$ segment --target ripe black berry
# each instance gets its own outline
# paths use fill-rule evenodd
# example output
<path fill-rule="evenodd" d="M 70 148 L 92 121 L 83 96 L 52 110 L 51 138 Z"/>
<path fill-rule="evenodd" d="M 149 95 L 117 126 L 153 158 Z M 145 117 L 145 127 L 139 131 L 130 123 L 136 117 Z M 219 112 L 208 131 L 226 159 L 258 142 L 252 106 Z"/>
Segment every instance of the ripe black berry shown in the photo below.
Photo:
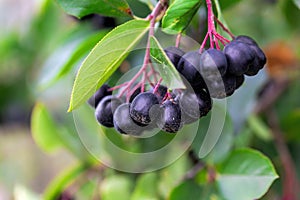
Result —
<path fill-rule="evenodd" d="M 158 113 L 157 110 L 159 102 L 158 98 L 153 93 L 149 92 L 145 92 L 136 96 L 132 102 L 130 108 L 130 115 L 133 120 L 140 125 L 147 125 L 154 121 L 155 119 L 155 115 L 159 114 Z"/>
<path fill-rule="evenodd" d="M 178 102 L 170 101 L 171 100 L 166 100 L 162 105 L 161 107 L 162 109 L 161 113 L 160 118 L 157 122 L 158 126 L 159 127 L 163 130 L 170 133 L 176 133 L 181 127 L 181 110 L 179 105 Z"/>
<path fill-rule="evenodd" d="M 194 122 L 203 116 L 206 116 L 211 109 L 212 107 L 212 101 L 210 95 L 204 90 L 200 90 L 195 93 L 187 91 L 181 94 L 179 101 L 182 113 L 184 123 L 188 124 Z"/>
<path fill-rule="evenodd" d="M 130 104 L 136 96 L 141 93 L 141 87 L 138 87 L 138 88 L 134 90 L 134 91 L 131 95 L 129 100 Z"/>
<path fill-rule="evenodd" d="M 253 62 L 249 67 L 249 69 L 244 73 L 249 76 L 253 76 L 257 74 L 259 70 L 263 68 L 266 63 L 266 57 L 264 53 L 258 46 L 250 45 L 250 47 L 255 53 L 255 57 Z"/>
<path fill-rule="evenodd" d="M 245 44 L 258 46 L 258 45 L 255 40 L 248 36 L 242 35 L 238 36 L 233 40 L 236 41 L 237 41 L 245 43 Z"/>
<path fill-rule="evenodd" d="M 183 55 L 178 64 L 177 69 L 192 86 L 194 85 L 198 85 L 198 84 L 202 85 L 204 82 L 199 72 L 200 64 L 200 55 L 198 51 L 192 51 Z"/>
<path fill-rule="evenodd" d="M 255 57 L 255 52 L 246 44 L 242 42 L 234 41 L 226 45 L 224 49 L 224 53 L 227 59 L 228 67 L 228 72 L 234 75 L 238 75 L 238 76 L 243 74 L 248 70 L 250 65 L 252 64 Z"/>
<path fill-rule="evenodd" d="M 209 92 L 212 98 L 217 98 L 219 99 L 224 98 L 233 94 L 236 88 L 236 76 L 228 73 L 225 74 L 225 75 L 214 81 L 209 81 L 209 79 L 206 83 L 208 87 Z"/>
<path fill-rule="evenodd" d="M 141 135 L 143 131 L 145 128 L 138 125 L 133 121 L 129 114 L 130 104 L 126 103 L 124 103 L 117 108 L 114 114 L 113 120 L 115 129 L 119 132 L 123 134 L 136 135 Z"/>
<path fill-rule="evenodd" d="M 233 40 L 236 41 L 241 42 L 247 44 L 254 53 L 255 55 L 255 57 L 252 64 L 250 65 L 248 70 L 244 73 L 249 76 L 253 76 L 257 74 L 259 70 L 263 68 L 266 63 L 266 57 L 264 53 L 260 48 L 256 42 L 255 40 L 248 36 L 244 36 L 242 35 L 237 37 Z"/>
<path fill-rule="evenodd" d="M 121 100 L 114 96 L 110 95 L 105 97 L 100 101 L 100 102 L 96 108 L 95 112 L 95 116 L 99 123 L 104 126 L 109 127 L 113 127 L 113 116 L 114 112 L 118 106 L 122 104 Z"/>
<path fill-rule="evenodd" d="M 156 91 L 153 90 L 156 88 L 152 88 L 152 89 L 148 91 L 151 92 L 156 95 L 157 99 L 158 97 L 159 102 L 161 102 L 167 93 L 168 89 L 167 87 L 163 85 L 159 85 L 156 89 Z"/>
<path fill-rule="evenodd" d="M 237 89 L 244 83 L 245 77 L 246 76 L 242 75 L 240 76 L 236 76 L 236 85 L 235 89 Z"/>
<path fill-rule="evenodd" d="M 227 61 L 225 56 L 223 52 L 219 50 L 211 48 L 205 51 L 201 54 L 200 61 L 200 72 L 203 78 L 204 76 L 206 80 L 207 79 L 214 80 L 215 78 L 219 76 L 223 76 L 226 72 L 227 68 Z"/>
<path fill-rule="evenodd" d="M 88 99 L 88 104 L 95 108 L 96 108 L 99 103 L 105 96 L 112 95 L 112 91 L 107 91 L 111 88 L 106 84 L 103 85 L 95 92 L 93 96 Z"/>
<path fill-rule="evenodd" d="M 176 67 L 180 59 L 184 54 L 184 53 L 185 52 L 180 49 L 176 47 L 172 46 L 170 47 L 168 47 L 165 49 L 164 50 L 166 54 L 169 58 L 175 67 Z"/>

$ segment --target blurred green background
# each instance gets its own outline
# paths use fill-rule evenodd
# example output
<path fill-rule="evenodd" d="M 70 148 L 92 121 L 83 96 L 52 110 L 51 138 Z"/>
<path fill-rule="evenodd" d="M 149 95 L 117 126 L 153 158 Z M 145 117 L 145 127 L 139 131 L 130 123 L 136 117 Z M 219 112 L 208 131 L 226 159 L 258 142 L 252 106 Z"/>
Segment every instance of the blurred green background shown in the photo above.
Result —
<path fill-rule="evenodd" d="M 107 30 L 126 19 L 119 19 L 102 21 L 94 17 L 83 20 L 78 20 L 66 14 L 55 1 L 37 0 L 0 0 L 0 126 L 0 199 L 22 199 L 22 195 L 31 196 L 27 199 L 33 199 L 44 191 L 50 181 L 68 166 L 75 164 L 80 158 L 73 148 L 63 148 L 47 154 L 37 146 L 32 137 L 30 129 L 30 118 L 35 102 L 40 101 L 47 105 L 58 124 L 72 127 L 68 129 L 74 130 L 72 115 L 67 113 L 68 102 L 76 70 L 82 59 L 77 60 L 71 63 L 70 73 L 66 73 L 55 83 L 50 81 L 61 65 L 65 64 L 75 48 L 92 35 L 100 31 Z M 300 12 L 296 4 L 300 1 L 284 0 L 241 0 L 224 6 L 223 16 L 232 32 L 237 35 L 244 34 L 253 37 L 265 50 L 270 62 L 267 70 L 261 79 L 263 83 L 270 79 L 278 80 L 284 77 L 289 82 L 283 93 L 277 99 L 275 105 L 283 131 L 285 141 L 291 153 L 292 159 L 296 163 L 298 178 L 300 174 L 300 127 L 300 85 L 299 78 L 300 38 Z M 275 149 L 273 140 L 261 135 L 264 131 L 254 129 L 246 125 L 238 136 L 236 140 L 241 141 L 241 145 L 255 147 L 270 157 L 280 173 L 282 169 L 282 164 Z M 203 9 L 200 9 L 187 33 L 196 40 L 200 41 L 205 30 L 205 19 L 203 15 Z M 150 11 L 142 2 L 129 1 L 137 15 L 143 17 Z M 276 181 L 266 199 L 271 199 L 280 196 L 281 188 L 280 181 Z M 92 46 L 81 53 L 81 59 Z M 116 76 L 122 72 L 126 67 L 116 72 Z M 247 94 L 247 87 L 245 87 L 243 92 Z M 238 111 L 233 111 L 233 117 Z"/>

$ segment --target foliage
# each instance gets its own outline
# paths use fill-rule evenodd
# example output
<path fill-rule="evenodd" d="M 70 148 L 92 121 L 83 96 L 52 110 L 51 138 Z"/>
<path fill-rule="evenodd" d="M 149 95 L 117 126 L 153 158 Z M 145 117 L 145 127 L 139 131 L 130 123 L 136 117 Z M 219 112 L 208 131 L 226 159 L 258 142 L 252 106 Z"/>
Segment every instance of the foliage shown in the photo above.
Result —
<path fill-rule="evenodd" d="M 185 87 L 177 71 L 164 52 L 165 43 L 162 38 L 167 38 L 174 34 L 183 33 L 199 41 L 204 33 L 198 30 L 205 29 L 202 17 L 206 6 L 204 1 L 172 0 L 165 13 L 157 18 L 156 24 L 162 23 L 163 33 L 156 32 L 150 17 L 142 19 L 136 16 L 133 4 L 143 3 L 150 7 L 142 11 L 147 12 L 156 6 L 156 1 L 141 1 L 137 3 L 130 1 L 78 1 L 58 0 L 57 2 L 66 13 L 82 18 L 90 14 L 98 14 L 115 17 L 118 24 L 112 31 L 106 28 L 96 31 L 81 25 L 69 32 L 54 49 L 38 78 L 39 97 L 31 117 L 31 128 L 34 140 L 45 152 L 52 152 L 60 148 L 66 149 L 76 157 L 79 164 L 73 168 L 68 169 L 60 175 L 49 185 L 44 194 L 44 199 L 55 199 L 73 185 L 77 188 L 75 196 L 89 198 L 98 194 L 101 199 L 235 199 L 244 200 L 266 198 L 274 193 L 281 195 L 272 184 L 279 177 L 275 169 L 281 167 L 274 151 L 272 152 L 267 148 L 275 142 L 272 128 L 268 126 L 268 120 L 261 116 L 252 114 L 254 104 L 258 103 L 256 96 L 259 90 L 268 79 L 264 71 L 256 78 L 249 78 L 238 92 L 226 101 L 214 101 L 214 113 L 185 128 L 179 142 L 174 145 L 171 152 L 165 151 L 163 157 L 150 157 L 149 162 L 139 163 L 132 157 L 119 156 L 125 151 L 135 154 L 146 154 L 170 143 L 177 136 L 167 135 L 161 132 L 150 138 L 133 138 L 119 134 L 112 130 L 98 126 L 91 108 L 84 104 L 105 81 L 115 85 L 128 65 L 134 67 L 136 62 L 141 63 L 148 50 L 140 47 L 147 40 L 149 44 L 149 56 L 161 66 L 155 66 L 164 83 L 171 89 Z M 218 16 L 222 16 L 222 23 L 226 18 L 234 33 L 253 35 L 259 43 L 265 44 L 277 37 L 268 28 L 274 28 L 276 19 L 280 19 L 279 26 L 289 27 L 280 30 L 279 36 L 291 35 L 298 27 L 294 17 L 299 15 L 299 1 L 288 2 L 278 1 L 278 9 L 264 1 L 261 8 L 256 9 L 255 2 L 237 0 L 229 1 L 219 2 Z M 276 111 L 286 115 L 280 115 L 280 125 L 287 134 L 287 139 L 298 141 L 297 128 L 299 120 L 299 104 L 283 97 L 276 106 Z M 127 162 L 142 169 L 153 161 L 164 163 L 169 163 L 168 157 L 174 157 L 175 151 L 183 151 L 180 157 L 164 167 L 137 174 L 133 174 L 110 169 L 109 165 L 118 166 Z M 71 113 L 66 114 L 67 102 L 66 97 L 59 99 L 61 105 L 56 108 L 51 107 L 52 102 L 46 98 L 53 87 L 56 93 L 56 88 L 60 88 L 65 95 L 72 90 L 68 110 L 73 112 L 72 121 L 57 119 L 57 115 L 72 115 Z M 253 13 L 246 23 L 243 16 L 245 7 Z M 289 89 L 293 99 L 296 97 L 298 82 Z M 270 21 L 265 20 L 268 16 L 263 16 L 261 9 L 267 9 Z M 189 134 L 194 140 L 186 146 L 188 139 L 183 136 Z M 97 171 L 94 179 L 90 179 L 88 174 Z M 73 87 L 67 85 L 72 79 L 76 75 Z M 182 42 L 183 48 L 190 50 L 187 43 Z M 50 3 L 45 5 L 45 10 L 52 8 Z M 45 39 L 38 39 L 41 44 L 46 43 Z M 282 178 L 275 183 L 283 183 Z M 112 143 L 119 148 L 112 148 Z M 51 38 L 50 34 L 44 38 Z M 40 21 L 47 20 L 41 17 Z M 291 105 L 288 109 L 285 104 Z M 148 34 L 154 31 L 154 35 Z M 43 27 L 47 30 L 52 28 Z M 4 46 L 10 45 L 0 43 Z"/>

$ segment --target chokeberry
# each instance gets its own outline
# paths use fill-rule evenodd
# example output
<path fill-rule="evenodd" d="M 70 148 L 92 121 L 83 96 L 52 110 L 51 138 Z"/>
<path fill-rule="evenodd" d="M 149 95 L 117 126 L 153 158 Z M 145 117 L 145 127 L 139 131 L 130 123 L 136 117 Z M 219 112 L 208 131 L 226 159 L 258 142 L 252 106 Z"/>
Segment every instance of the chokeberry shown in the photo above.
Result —
<path fill-rule="evenodd" d="M 250 65 L 252 64 L 255 57 L 255 52 L 246 44 L 242 42 L 234 41 L 226 45 L 224 49 L 224 53 L 227 59 L 228 67 L 228 72 L 234 75 L 238 75 L 238 76 L 243 74 L 248 70 Z"/>
<path fill-rule="evenodd" d="M 161 102 L 167 93 L 168 89 L 167 87 L 163 85 L 159 85 L 156 89 L 155 87 L 148 91 L 151 92 L 156 95 L 159 101 L 160 102 Z"/>
<path fill-rule="evenodd" d="M 145 128 L 138 125 L 133 121 L 129 114 L 130 104 L 128 103 L 124 103 L 118 107 L 114 113 L 114 115 L 113 120 L 115 129 L 119 132 L 123 134 L 135 135 L 139 135 L 142 134 L 142 133 Z"/>
<path fill-rule="evenodd" d="M 138 87 L 138 88 L 134 90 L 130 97 L 129 102 L 131 103 L 136 96 L 141 93 L 141 87 Z"/>
<path fill-rule="evenodd" d="M 175 133 L 180 129 L 182 124 L 181 121 L 181 110 L 179 105 L 178 102 L 173 101 L 169 100 L 167 100 L 161 105 L 162 111 L 159 113 L 161 114 L 158 121 L 157 120 L 158 127 L 159 127 L 163 130 L 169 133 Z"/>
<path fill-rule="evenodd" d="M 179 101 L 184 123 L 188 124 L 194 122 L 203 116 L 206 116 L 211 109 L 212 107 L 212 101 L 209 93 L 204 90 L 200 90 L 196 92 L 197 93 L 186 91 L 181 94 Z"/>
<path fill-rule="evenodd" d="M 240 76 L 236 76 L 236 85 L 235 89 L 237 89 L 244 83 L 245 77 L 246 76 L 242 75 Z"/>
<path fill-rule="evenodd" d="M 209 90 L 209 92 L 212 98 L 217 98 L 219 99 L 224 98 L 233 94 L 236 88 L 236 76 L 228 73 L 225 74 L 225 75 L 214 81 L 209 81 L 209 80 L 206 82 Z"/>
<path fill-rule="evenodd" d="M 166 54 L 175 67 L 176 67 L 180 59 L 184 54 L 184 53 L 185 52 L 180 49 L 176 47 L 172 46 L 168 47 L 165 49 L 164 50 Z"/>
<path fill-rule="evenodd" d="M 203 79 L 199 72 L 200 64 L 200 55 L 198 51 L 190 51 L 192 52 L 187 52 L 187 53 L 183 55 L 179 61 L 177 68 L 178 72 L 180 72 L 184 77 L 192 86 L 200 84 L 201 86 L 204 82 Z"/>
<path fill-rule="evenodd" d="M 237 36 L 234 40 L 235 41 L 237 41 L 245 43 L 249 45 L 254 45 L 258 46 L 258 45 L 254 39 L 248 36 L 242 35 Z"/>
<path fill-rule="evenodd" d="M 213 80 L 216 78 L 214 77 L 222 76 L 226 73 L 227 69 L 227 62 L 226 57 L 222 51 L 216 49 L 210 48 L 202 53 L 200 59 L 200 72 L 203 78 L 204 76 L 206 80 L 207 79 Z"/>
<path fill-rule="evenodd" d="M 157 112 L 159 101 L 157 96 L 150 92 L 145 92 L 136 96 L 132 102 L 130 108 L 130 115 L 133 120 L 140 125 L 148 125 L 154 121 L 155 119 L 155 115 L 159 113 Z"/>
<path fill-rule="evenodd" d="M 259 47 L 254 45 L 250 45 L 249 47 L 255 52 L 255 57 L 253 62 L 249 67 L 249 69 L 244 73 L 249 76 L 253 76 L 257 74 L 259 70 L 263 68 L 266 63 L 266 57 L 264 53 Z"/>
<path fill-rule="evenodd" d="M 103 84 L 94 94 L 93 96 L 88 99 L 88 104 L 95 108 L 96 108 L 99 103 L 105 96 L 112 95 L 112 91 L 109 91 L 110 87 L 106 84 Z"/>
<path fill-rule="evenodd" d="M 234 40 L 235 41 L 241 42 L 247 44 L 252 50 L 255 54 L 255 57 L 252 64 L 250 65 L 248 70 L 244 73 L 249 76 L 253 76 L 257 74 L 259 70 L 263 68 L 263 67 L 266 63 L 266 57 L 264 53 L 258 45 L 255 40 L 248 36 L 240 35 L 241 36 L 237 36 Z"/>
<path fill-rule="evenodd" d="M 108 127 L 112 127 L 114 126 L 113 121 L 113 115 L 118 106 L 122 104 L 121 100 L 114 96 L 110 95 L 105 97 L 100 101 L 100 102 L 96 108 L 95 112 L 95 116 L 99 123 L 104 126 Z"/>

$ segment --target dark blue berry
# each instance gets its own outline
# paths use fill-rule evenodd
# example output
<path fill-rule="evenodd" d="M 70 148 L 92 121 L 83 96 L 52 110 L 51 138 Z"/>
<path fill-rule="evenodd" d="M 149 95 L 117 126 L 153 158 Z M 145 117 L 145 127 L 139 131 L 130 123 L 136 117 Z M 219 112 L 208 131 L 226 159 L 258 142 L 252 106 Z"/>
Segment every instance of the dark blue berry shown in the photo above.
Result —
<path fill-rule="evenodd" d="M 237 89 L 244 83 L 245 77 L 246 76 L 242 75 L 240 76 L 236 76 L 236 85 L 235 89 Z"/>
<path fill-rule="evenodd" d="M 163 110 L 159 113 L 161 114 L 159 120 L 157 121 L 158 127 L 165 131 L 169 133 L 175 133 L 180 129 L 182 124 L 181 121 L 181 110 L 179 105 L 178 102 L 173 101 L 169 100 L 167 100 L 162 104 L 161 109 Z"/>
<path fill-rule="evenodd" d="M 110 95 L 105 97 L 100 101 L 100 102 L 96 108 L 95 112 L 95 116 L 98 122 L 102 125 L 108 127 L 112 127 L 114 126 L 113 121 L 113 115 L 118 106 L 122 104 L 121 100 L 114 96 Z"/>
<path fill-rule="evenodd" d="M 123 134 L 136 135 L 141 135 L 144 130 L 146 130 L 146 128 L 144 127 L 142 127 L 135 123 L 130 116 L 129 112 L 130 106 L 130 104 L 126 103 L 124 103 L 117 108 L 114 114 L 114 126 L 117 131 Z"/>
<path fill-rule="evenodd" d="M 88 104 L 95 108 L 96 108 L 99 103 L 105 96 L 112 95 L 112 91 L 107 91 L 111 88 L 106 84 L 103 85 L 95 92 L 93 96 L 88 99 Z"/>
<path fill-rule="evenodd" d="M 181 59 L 179 61 L 177 68 L 178 72 L 180 72 L 184 77 L 192 86 L 195 85 L 203 85 L 204 82 L 202 77 L 199 72 L 200 64 L 200 55 L 198 51 L 192 51 L 183 55 Z"/>
<path fill-rule="evenodd" d="M 212 98 L 222 99 L 233 94 L 236 88 L 236 76 L 228 73 L 225 74 L 225 75 L 214 81 L 208 81 L 206 82 L 208 87 L 209 92 Z"/>
<path fill-rule="evenodd" d="M 212 107 L 212 101 L 209 93 L 204 90 L 201 90 L 195 93 L 193 92 L 186 91 L 182 93 L 179 100 L 183 118 L 184 123 L 188 124 L 197 121 L 200 117 L 205 116 L 206 116 L 211 109 Z"/>
<path fill-rule="evenodd" d="M 165 49 L 164 50 L 166 54 L 175 67 L 177 66 L 180 59 L 184 54 L 184 53 L 185 52 L 180 49 L 176 47 L 172 46 L 170 47 L 168 47 Z"/>
<path fill-rule="evenodd" d="M 210 48 L 202 53 L 200 59 L 200 72 L 203 78 L 213 80 L 216 78 L 214 77 L 222 76 L 226 73 L 227 69 L 227 62 L 226 57 L 222 51 L 215 49 Z"/>
<path fill-rule="evenodd" d="M 155 117 L 158 113 L 157 111 L 159 102 L 158 98 L 153 93 L 149 92 L 145 92 L 136 96 L 132 102 L 130 108 L 130 115 L 133 120 L 140 125 L 148 125 L 154 121 Z"/>
<path fill-rule="evenodd" d="M 234 41 L 226 45 L 224 49 L 224 53 L 227 59 L 228 68 L 228 72 L 234 75 L 238 76 L 244 74 L 249 68 L 249 67 L 253 62 L 255 58 L 255 52 L 246 44 L 242 42 Z"/>
<path fill-rule="evenodd" d="M 157 91 L 154 91 L 155 87 L 148 91 L 151 92 L 156 95 L 159 101 L 160 102 L 161 102 L 167 93 L 168 92 L 168 88 L 167 87 L 163 85 L 159 85 L 156 90 Z"/>

